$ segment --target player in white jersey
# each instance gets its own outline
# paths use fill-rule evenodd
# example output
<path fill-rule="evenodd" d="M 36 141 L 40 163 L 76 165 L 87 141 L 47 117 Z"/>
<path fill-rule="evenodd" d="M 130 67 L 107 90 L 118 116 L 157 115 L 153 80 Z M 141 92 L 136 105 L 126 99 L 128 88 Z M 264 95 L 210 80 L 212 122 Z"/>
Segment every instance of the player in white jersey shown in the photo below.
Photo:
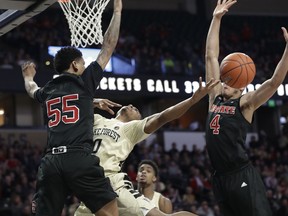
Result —
<path fill-rule="evenodd" d="M 202 80 L 200 77 L 199 82 L 199 88 L 193 95 L 193 96 L 179 103 L 160 112 L 142 119 L 141 115 L 138 109 L 132 105 L 122 107 L 116 114 L 116 118 L 108 119 L 96 114 L 94 117 L 94 127 L 93 131 L 94 135 L 94 142 L 95 146 L 94 150 L 100 159 L 100 164 L 104 169 L 105 174 L 110 180 L 113 188 L 118 196 L 118 201 L 119 215 L 132 216 L 134 215 L 139 216 L 165 216 L 166 214 L 162 212 L 147 198 L 134 189 L 126 173 L 121 172 L 121 166 L 133 149 L 135 145 L 146 138 L 166 123 L 178 118 L 182 115 L 192 106 L 205 96 L 220 81 L 210 80 L 205 87 L 202 84 Z M 87 209 L 82 202 L 73 216 L 91 216 L 93 215 L 88 208 Z M 194 216 L 193 213 L 181 211 L 177 213 L 171 214 L 171 216 Z"/>
<path fill-rule="evenodd" d="M 150 160 L 143 160 L 139 163 L 138 168 L 137 177 L 136 179 L 138 183 L 138 191 L 146 197 L 150 199 L 155 205 L 158 208 L 163 212 L 168 214 L 172 213 L 173 209 L 172 203 L 170 199 L 164 196 L 160 193 L 155 191 L 155 183 L 157 182 L 158 172 L 158 167 L 157 165 L 154 161 Z"/>

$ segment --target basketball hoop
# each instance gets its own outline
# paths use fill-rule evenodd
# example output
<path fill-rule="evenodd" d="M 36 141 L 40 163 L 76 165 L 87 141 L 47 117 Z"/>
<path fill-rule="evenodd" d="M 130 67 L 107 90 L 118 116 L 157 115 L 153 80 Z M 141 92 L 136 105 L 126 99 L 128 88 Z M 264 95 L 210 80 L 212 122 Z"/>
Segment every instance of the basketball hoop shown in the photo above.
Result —
<path fill-rule="evenodd" d="M 102 22 L 102 14 L 110 0 L 57 0 L 61 7 L 67 20 L 71 34 L 71 46 L 80 47 L 85 47 L 89 45 L 96 44 L 102 44 L 103 40 L 102 29 L 101 20 Z"/>

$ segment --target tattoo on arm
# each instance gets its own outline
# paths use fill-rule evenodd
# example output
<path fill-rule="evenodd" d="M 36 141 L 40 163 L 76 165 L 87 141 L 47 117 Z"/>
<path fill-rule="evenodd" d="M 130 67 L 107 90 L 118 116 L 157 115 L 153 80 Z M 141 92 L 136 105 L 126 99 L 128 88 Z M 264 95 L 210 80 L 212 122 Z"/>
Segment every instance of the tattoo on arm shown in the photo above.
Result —
<path fill-rule="evenodd" d="M 104 70 L 108 62 L 111 57 L 114 50 L 117 44 L 119 35 L 121 18 L 121 13 L 114 12 L 114 13 L 109 26 L 104 36 L 104 38 L 101 50 L 97 58 L 97 61 L 98 63 L 101 67 Z"/>

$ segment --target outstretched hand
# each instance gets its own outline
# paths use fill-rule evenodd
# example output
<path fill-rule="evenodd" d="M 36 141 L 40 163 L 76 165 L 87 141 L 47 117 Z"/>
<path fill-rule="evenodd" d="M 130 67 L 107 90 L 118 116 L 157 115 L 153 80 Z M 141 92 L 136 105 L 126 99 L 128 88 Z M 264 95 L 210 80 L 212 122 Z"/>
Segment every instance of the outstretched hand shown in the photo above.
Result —
<path fill-rule="evenodd" d="M 287 29 L 285 27 L 281 27 L 282 31 L 283 31 L 283 35 L 285 39 L 286 43 L 288 43 L 288 36 Z"/>
<path fill-rule="evenodd" d="M 203 86 L 202 79 L 202 77 L 199 77 L 199 86 L 198 90 L 194 93 L 193 97 L 197 99 L 198 101 L 208 94 L 210 91 L 212 89 L 221 82 L 219 81 L 221 80 L 214 80 L 213 78 L 207 82 L 205 86 Z"/>
<path fill-rule="evenodd" d="M 114 111 L 110 108 L 118 107 L 122 107 L 123 106 L 119 104 L 114 102 L 107 99 L 103 99 L 99 98 L 101 99 L 94 99 L 93 102 L 94 108 L 96 107 L 102 110 L 104 110 L 108 112 L 113 115 L 114 115 Z"/>
<path fill-rule="evenodd" d="M 218 0 L 217 5 L 213 13 L 213 16 L 218 17 L 222 17 L 227 11 L 228 13 L 228 10 L 231 6 L 237 2 L 237 0 Z"/>
<path fill-rule="evenodd" d="M 31 78 L 33 79 L 36 73 L 36 65 L 32 62 L 29 61 L 24 63 L 23 64 L 21 68 L 22 68 L 22 74 L 24 78 Z"/>

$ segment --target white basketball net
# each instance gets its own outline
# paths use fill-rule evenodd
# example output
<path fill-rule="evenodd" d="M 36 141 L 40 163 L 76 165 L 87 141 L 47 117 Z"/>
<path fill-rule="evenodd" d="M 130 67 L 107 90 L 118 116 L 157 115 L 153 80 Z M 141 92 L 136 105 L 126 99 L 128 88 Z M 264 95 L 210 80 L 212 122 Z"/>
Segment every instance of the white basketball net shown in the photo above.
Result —
<path fill-rule="evenodd" d="M 102 14 L 105 8 L 110 0 L 57 0 L 61 7 L 67 20 L 71 34 L 71 46 L 80 47 L 85 47 L 89 45 L 96 44 L 102 44 L 103 40 L 102 29 L 101 20 L 102 22 Z"/>

